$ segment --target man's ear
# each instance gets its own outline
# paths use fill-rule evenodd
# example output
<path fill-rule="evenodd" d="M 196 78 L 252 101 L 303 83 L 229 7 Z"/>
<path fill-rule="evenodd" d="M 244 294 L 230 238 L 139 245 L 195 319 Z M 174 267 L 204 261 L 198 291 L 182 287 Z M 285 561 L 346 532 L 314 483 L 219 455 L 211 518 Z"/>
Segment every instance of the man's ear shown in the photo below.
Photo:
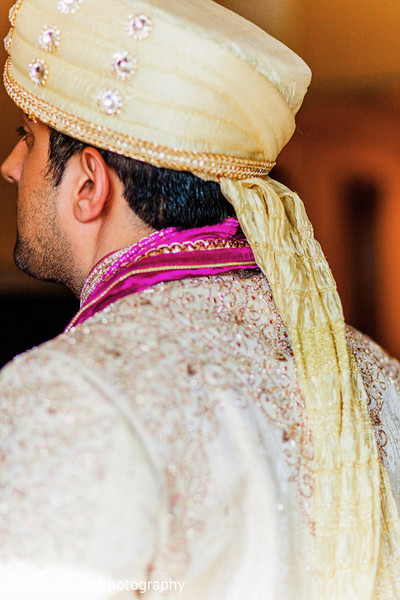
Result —
<path fill-rule="evenodd" d="M 101 154 L 95 148 L 88 146 L 76 157 L 79 161 L 76 164 L 73 198 L 73 210 L 75 218 L 82 223 L 86 223 L 96 219 L 104 213 L 108 208 L 107 204 L 110 194 L 110 178 L 108 169 Z"/>

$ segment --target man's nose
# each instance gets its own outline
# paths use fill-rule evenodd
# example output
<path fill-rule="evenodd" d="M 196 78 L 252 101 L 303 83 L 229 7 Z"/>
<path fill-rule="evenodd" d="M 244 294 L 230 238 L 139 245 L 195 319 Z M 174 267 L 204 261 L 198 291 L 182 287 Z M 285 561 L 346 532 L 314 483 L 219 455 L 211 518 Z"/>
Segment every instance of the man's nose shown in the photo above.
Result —
<path fill-rule="evenodd" d="M 1 174 L 6 181 L 13 183 L 18 184 L 20 179 L 24 160 L 27 152 L 26 144 L 22 140 L 16 144 L 12 151 L 6 159 L 1 166 Z"/>

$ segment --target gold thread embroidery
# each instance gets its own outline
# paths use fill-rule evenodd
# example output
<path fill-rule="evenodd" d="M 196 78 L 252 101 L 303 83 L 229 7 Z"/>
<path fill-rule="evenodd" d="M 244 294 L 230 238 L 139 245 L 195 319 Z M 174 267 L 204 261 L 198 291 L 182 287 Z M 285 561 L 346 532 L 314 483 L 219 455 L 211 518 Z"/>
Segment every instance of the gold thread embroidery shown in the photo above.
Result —
<path fill-rule="evenodd" d="M 347 328 L 347 336 L 351 349 L 354 354 L 361 375 L 363 380 L 368 399 L 368 408 L 378 447 L 382 457 L 386 457 L 387 453 L 385 449 L 388 439 L 381 418 L 381 413 L 384 401 L 388 381 L 394 385 L 398 385 L 398 381 L 399 373 L 394 372 L 394 366 L 397 367 L 397 362 L 393 360 L 390 362 L 385 352 L 376 344 L 349 326 Z"/>
<path fill-rule="evenodd" d="M 96 286 L 110 279 L 117 269 L 123 268 L 141 261 L 144 259 L 165 254 L 171 254 L 179 252 L 212 250 L 216 249 L 249 248 L 248 242 L 235 239 L 230 240 L 220 239 L 206 241 L 200 240 L 193 242 L 189 241 L 180 243 L 174 243 L 169 245 L 163 244 L 132 259 L 129 252 L 129 247 L 118 251 L 108 256 L 93 269 L 86 281 L 81 294 L 81 305 L 85 302 Z M 126 258 L 121 262 L 115 262 L 126 253 Z M 136 245 L 131 250 L 137 249 Z M 150 238 L 145 238 L 145 241 Z"/>
<path fill-rule="evenodd" d="M 162 567 L 164 558 L 170 572 L 178 572 L 190 562 L 190 538 L 201 534 L 204 502 L 213 492 L 210 470 L 209 444 L 218 434 L 225 405 L 215 390 L 224 390 L 228 381 L 235 407 L 246 412 L 255 404 L 257 412 L 282 431 L 282 449 L 288 469 L 286 477 L 298 488 L 301 510 L 313 534 L 312 472 L 313 446 L 303 399 L 298 389 L 294 364 L 287 331 L 276 309 L 269 286 L 264 277 L 243 277 L 242 273 L 169 282 L 123 299 L 69 332 L 74 344 L 68 348 L 73 354 L 84 342 L 83 361 L 90 360 L 88 345 L 93 347 L 93 365 L 110 378 L 115 356 L 126 365 L 126 378 L 121 376 L 121 361 L 118 368 L 118 388 L 122 384 L 135 415 L 161 446 L 169 498 L 168 537 L 165 548 L 153 568 Z M 169 338 L 172 330 L 176 339 L 173 348 L 177 367 L 167 368 L 162 397 L 149 391 L 149 376 L 154 380 L 154 371 L 148 368 L 149 356 L 160 372 L 165 367 L 164 352 L 170 353 L 170 346 L 158 343 L 160 338 Z M 146 332 L 156 323 L 157 335 L 142 336 L 142 345 L 123 333 L 125 319 L 136 322 L 135 326 Z M 190 322 L 201 322 L 201 327 L 194 344 L 179 344 L 188 330 L 187 310 L 190 302 Z M 188 417 L 187 406 L 192 406 L 196 421 Z M 288 507 L 277 503 L 276 509 L 279 513 Z M 189 468 L 189 474 L 181 476 Z"/>
<path fill-rule="evenodd" d="M 66 329 L 65 332 L 69 332 L 71 330 L 78 319 L 83 313 L 97 302 L 102 299 L 118 284 L 124 281 L 133 275 L 131 272 L 122 276 L 115 281 L 102 293 L 96 298 L 80 309 Z M 171 265 L 172 266 L 155 267 L 137 270 L 134 274 L 147 274 L 165 271 L 182 270 L 198 270 L 204 268 L 204 265 L 187 265 L 183 266 Z M 245 266 L 252 266 L 256 263 L 253 261 L 240 262 L 233 262 L 209 264 L 208 263 L 207 268 L 217 268 Z"/>

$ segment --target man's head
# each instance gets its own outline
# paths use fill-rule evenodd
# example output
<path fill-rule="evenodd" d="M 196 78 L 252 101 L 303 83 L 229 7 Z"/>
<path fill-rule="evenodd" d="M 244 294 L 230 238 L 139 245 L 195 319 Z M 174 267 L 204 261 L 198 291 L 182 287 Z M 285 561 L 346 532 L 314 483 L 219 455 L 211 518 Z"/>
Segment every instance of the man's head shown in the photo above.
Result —
<path fill-rule="evenodd" d="M 18 0 L 10 13 L 11 30 L 5 44 L 9 55 L 4 74 L 6 88 L 12 99 L 32 118 L 25 123 L 35 141 L 22 158 L 17 176 L 8 176 L 10 158 L 3 170 L 8 178 L 18 181 L 20 193 L 18 213 L 20 222 L 16 255 L 19 265 L 36 276 L 61 280 L 78 292 L 92 266 L 107 253 L 133 243 L 153 230 L 173 225 L 186 228 L 215 223 L 234 213 L 220 191 L 225 181 L 267 176 L 277 155 L 294 131 L 294 116 L 300 105 L 310 79 L 309 69 L 295 54 L 253 25 L 210 0 L 113 0 L 73 0 L 48 3 L 41 0 Z M 21 157 L 21 144 L 11 158 Z"/>
<path fill-rule="evenodd" d="M 18 185 L 17 223 L 17 242 L 15 248 L 15 262 L 21 269 L 37 278 L 62 282 L 78 294 L 90 269 L 101 256 L 136 241 L 153 230 L 169 227 L 192 228 L 215 224 L 234 214 L 233 208 L 221 193 L 217 183 L 204 181 L 190 173 L 160 168 L 102 149 L 95 148 L 37 122 L 25 118 L 23 127 L 19 129 L 21 139 L 2 166 L 2 174 L 8 180 Z"/>

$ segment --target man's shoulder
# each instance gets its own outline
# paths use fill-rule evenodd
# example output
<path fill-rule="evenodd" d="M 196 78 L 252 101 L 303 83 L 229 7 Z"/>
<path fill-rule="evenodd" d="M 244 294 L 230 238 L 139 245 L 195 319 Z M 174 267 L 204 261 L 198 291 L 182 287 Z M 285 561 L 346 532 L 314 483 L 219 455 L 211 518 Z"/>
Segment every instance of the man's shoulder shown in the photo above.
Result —
<path fill-rule="evenodd" d="M 94 387 L 113 402 L 117 398 L 126 403 L 130 410 L 137 405 L 164 401 L 167 406 L 208 398 L 211 403 L 221 394 L 231 396 L 235 402 L 254 387 L 253 379 L 270 399 L 276 399 L 283 385 L 295 386 L 296 380 L 293 358 L 286 330 L 277 312 L 266 280 L 258 276 L 227 276 L 201 278 L 163 284 L 145 292 L 124 298 L 53 340 L 21 356 L 5 369 L 3 376 L 31 387 L 53 385 L 56 390 L 61 381 L 62 387 L 83 388 L 89 393 L 88 386 Z"/>
<path fill-rule="evenodd" d="M 369 336 L 361 332 L 350 326 L 347 326 L 347 336 L 350 347 L 357 362 L 359 368 L 364 377 L 372 380 L 378 372 L 393 380 L 398 380 L 400 385 L 400 362 Z"/>
<path fill-rule="evenodd" d="M 135 365 L 141 364 L 140 373 L 148 369 L 154 371 L 155 365 L 164 362 L 180 364 L 183 359 L 207 359 L 214 355 L 214 359 L 225 352 L 227 345 L 232 344 L 240 355 L 239 348 L 253 356 L 257 348 L 268 354 L 270 345 L 275 347 L 277 332 L 284 328 L 279 318 L 267 283 L 263 278 L 229 275 L 209 278 L 197 278 L 161 284 L 137 294 L 130 295 L 117 301 L 51 342 L 49 347 L 54 351 L 64 353 L 76 359 L 82 364 L 107 371 L 111 367 L 122 368 L 127 361 L 134 361 Z"/>
<path fill-rule="evenodd" d="M 0 382 L 6 381 L 10 382 L 17 376 L 22 384 L 24 378 L 29 372 L 44 375 L 47 369 L 51 370 L 60 359 L 58 353 L 54 352 L 54 341 L 58 339 L 54 337 L 54 340 L 50 340 L 28 350 L 16 356 L 1 369 L 0 374 Z"/>
<path fill-rule="evenodd" d="M 378 344 L 369 337 L 350 327 L 347 329 L 349 344 L 358 366 L 368 398 L 368 408 L 377 441 L 382 457 L 386 457 L 393 454 L 394 447 L 390 432 L 394 428 L 396 439 L 398 435 L 397 426 L 400 406 L 400 363 L 387 352 Z M 398 464 L 398 458 L 395 463 Z"/>
<path fill-rule="evenodd" d="M 65 333 L 53 339 L 29 350 L 17 356 L 0 370 L 0 390 L 1 410 L 6 410 L 12 405 L 26 407 L 51 404 L 64 407 L 73 398 L 90 398 L 99 405 L 108 403 L 101 402 L 101 397 L 107 398 L 106 390 L 97 389 L 89 370 L 85 369 L 78 354 L 69 352 L 73 338 Z"/>

